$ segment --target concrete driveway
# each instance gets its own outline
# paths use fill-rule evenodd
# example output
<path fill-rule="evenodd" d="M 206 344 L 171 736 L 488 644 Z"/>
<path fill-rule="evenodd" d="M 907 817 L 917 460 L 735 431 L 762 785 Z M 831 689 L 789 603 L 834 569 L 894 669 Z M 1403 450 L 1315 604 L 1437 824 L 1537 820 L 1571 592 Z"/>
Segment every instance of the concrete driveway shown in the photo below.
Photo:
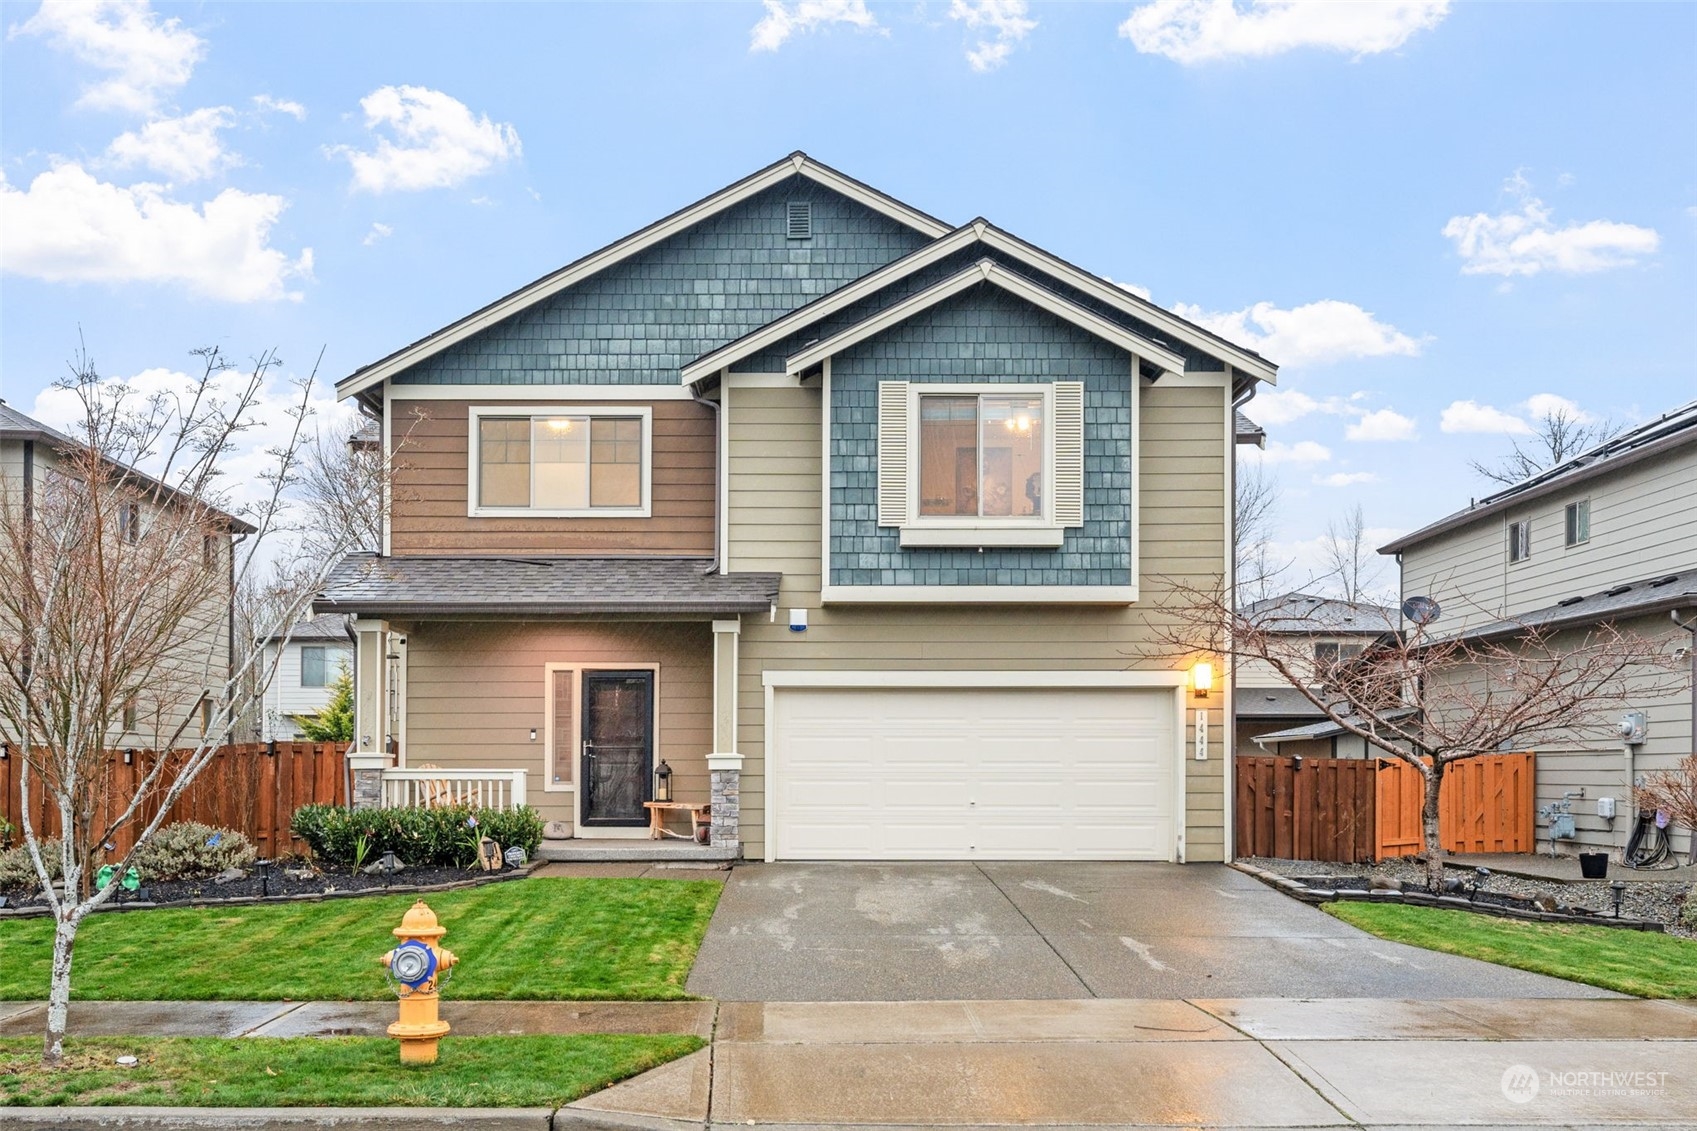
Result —
<path fill-rule="evenodd" d="M 886 1001 L 1102 998 L 1522 998 L 1619 996 L 1587 986 L 1379 940 L 1225 866 L 1124 863 L 943 863 L 935 864 L 749 864 L 734 869 L 688 983 L 690 993 L 730 1001 Z"/>

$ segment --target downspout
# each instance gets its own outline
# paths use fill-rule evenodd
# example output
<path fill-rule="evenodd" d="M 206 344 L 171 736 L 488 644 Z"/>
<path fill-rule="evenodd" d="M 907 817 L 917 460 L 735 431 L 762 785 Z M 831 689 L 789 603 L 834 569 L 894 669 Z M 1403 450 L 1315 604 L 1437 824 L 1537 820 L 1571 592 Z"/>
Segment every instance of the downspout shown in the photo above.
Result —
<path fill-rule="evenodd" d="M 1234 662 L 1230 664 L 1231 678 L 1227 686 L 1229 711 L 1223 711 L 1224 734 L 1223 757 L 1227 760 L 1223 775 L 1223 826 L 1224 859 L 1229 862 L 1236 858 L 1234 802 L 1236 786 L 1236 729 L 1235 712 L 1238 689 L 1238 665 Z M 1236 529 L 1237 465 L 1236 413 L 1244 406 L 1251 402 L 1257 394 L 1259 381 L 1251 378 L 1242 392 L 1233 396 L 1228 410 L 1231 415 L 1228 425 L 1231 435 L 1229 514 L 1228 521 L 1231 537 L 1227 550 L 1230 566 L 1228 591 L 1235 613 L 1237 592 Z"/>
<path fill-rule="evenodd" d="M 229 551 L 227 567 L 228 585 L 227 646 L 226 701 L 227 705 L 233 704 L 236 698 L 233 682 L 236 669 L 236 652 L 235 648 L 237 603 L 236 594 L 236 547 L 247 535 L 232 533 L 229 540 Z M 230 721 L 230 740 L 235 741 L 236 720 L 233 715 Z"/>
<path fill-rule="evenodd" d="M 1697 613 L 1688 621 L 1680 622 L 1678 609 L 1670 614 L 1677 625 L 1692 637 L 1688 652 L 1691 684 L 1690 693 L 1690 750 L 1697 757 Z M 1697 826 L 1688 830 L 1687 866 L 1697 863 Z M 1670 855 L 1673 848 L 1669 847 Z"/>
<path fill-rule="evenodd" d="M 24 544 L 23 551 L 26 564 L 33 562 L 34 502 L 34 485 L 35 441 L 27 440 L 23 443 L 22 506 L 24 521 Z"/>
<path fill-rule="evenodd" d="M 698 396 L 692 391 L 690 399 L 696 404 L 705 406 L 712 411 L 714 422 L 713 434 L 714 472 L 712 505 L 714 540 L 714 554 L 711 572 L 717 573 L 724 558 L 724 548 L 721 537 L 727 516 L 720 514 L 723 469 L 720 465 L 721 440 L 720 431 L 722 424 L 721 403 Z M 721 382 L 720 391 L 723 398 L 725 390 Z"/>

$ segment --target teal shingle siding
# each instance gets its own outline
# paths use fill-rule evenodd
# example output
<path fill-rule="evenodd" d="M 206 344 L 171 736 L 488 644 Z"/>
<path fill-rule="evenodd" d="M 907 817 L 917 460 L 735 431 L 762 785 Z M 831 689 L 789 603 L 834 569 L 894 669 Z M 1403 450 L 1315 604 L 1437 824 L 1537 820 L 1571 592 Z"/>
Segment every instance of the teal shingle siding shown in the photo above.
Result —
<path fill-rule="evenodd" d="M 724 211 L 415 366 L 394 378 L 394 384 L 641 384 L 676 385 L 680 366 L 927 243 L 924 235 L 800 177 Z M 786 238 L 786 202 L 795 199 L 812 200 L 813 236 L 805 241 Z"/>
<path fill-rule="evenodd" d="M 982 285 L 942 303 L 838 355 L 832 360 L 830 526 L 830 580 L 835 585 L 1130 585 L 1131 355 L 990 285 Z M 881 380 L 945 382 L 1028 383 L 1079 380 L 1085 383 L 1085 524 L 1067 531 L 1059 549 L 901 549 L 898 530 L 877 527 L 877 383 Z"/>

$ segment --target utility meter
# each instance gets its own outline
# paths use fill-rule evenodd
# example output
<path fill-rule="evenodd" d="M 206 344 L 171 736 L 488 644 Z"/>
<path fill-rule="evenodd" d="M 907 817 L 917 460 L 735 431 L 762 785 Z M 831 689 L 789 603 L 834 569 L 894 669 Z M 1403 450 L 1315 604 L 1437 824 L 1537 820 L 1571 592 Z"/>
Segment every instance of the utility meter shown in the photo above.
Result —
<path fill-rule="evenodd" d="M 1629 745 L 1640 745 L 1647 741 L 1647 717 L 1644 711 L 1631 711 L 1622 716 L 1618 727 L 1619 733 L 1624 742 Z"/>

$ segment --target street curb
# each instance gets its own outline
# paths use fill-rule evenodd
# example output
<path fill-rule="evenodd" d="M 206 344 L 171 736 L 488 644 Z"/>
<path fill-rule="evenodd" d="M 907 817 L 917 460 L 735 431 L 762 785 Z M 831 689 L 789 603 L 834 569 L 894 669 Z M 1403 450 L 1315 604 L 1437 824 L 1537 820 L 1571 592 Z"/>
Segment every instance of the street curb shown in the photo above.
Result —
<path fill-rule="evenodd" d="M 337 1128 L 346 1131 L 407 1131 L 412 1128 L 472 1128 L 476 1131 L 550 1131 L 554 1114 L 551 1108 L 423 1108 L 401 1107 L 367 1108 L 209 1108 L 139 1107 L 69 1107 L 7 1108 L 4 1122 L 10 1127 L 122 1128 L 126 1131 L 188 1131 L 205 1128 L 251 1131 L 297 1131 L 308 1128 Z"/>
<path fill-rule="evenodd" d="M 1302 902 L 1314 905 L 1343 901 L 1399 904 L 1466 911 L 1500 918 L 1665 933 L 1666 925 L 1654 921 L 1600 916 L 1582 916 L 1492 904 L 1479 904 L 1465 898 L 1451 895 L 1437 895 L 1424 891 L 1409 892 L 1382 890 L 1340 889 L 1320 889 L 1307 887 L 1288 877 L 1238 861 L 1230 861 L 1228 866 Z"/>

